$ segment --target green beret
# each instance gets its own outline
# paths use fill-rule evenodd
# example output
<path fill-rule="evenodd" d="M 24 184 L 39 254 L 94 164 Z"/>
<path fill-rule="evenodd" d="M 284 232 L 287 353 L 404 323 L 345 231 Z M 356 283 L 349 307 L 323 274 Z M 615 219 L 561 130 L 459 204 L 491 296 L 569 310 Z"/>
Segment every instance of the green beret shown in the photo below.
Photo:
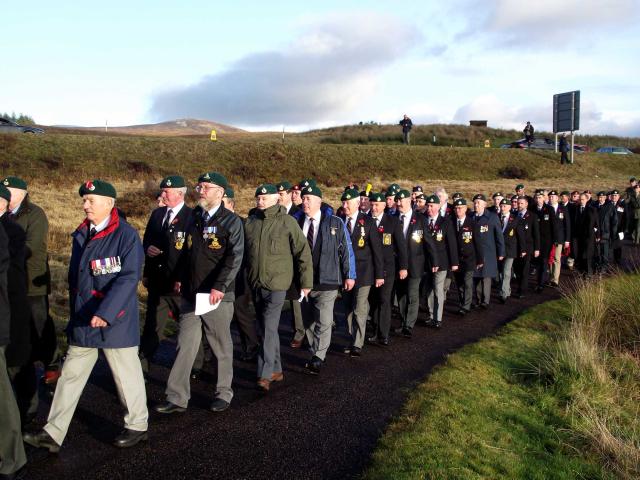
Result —
<path fill-rule="evenodd" d="M 458 192 L 454 192 L 456 193 L 453 193 L 452 198 L 454 200 L 459 198 L 463 198 L 463 197 L 462 193 Z"/>
<path fill-rule="evenodd" d="M 570 196 L 570 192 L 565 190 L 566 191 L 562 191 L 560 195 L 563 195 Z"/>
<path fill-rule="evenodd" d="M 504 196 L 501 192 L 495 192 L 492 196 L 492 198 L 495 198 L 499 196 L 501 197 L 505 197 Z"/>
<path fill-rule="evenodd" d="M 282 191 L 288 191 L 292 189 L 292 186 L 290 182 L 286 181 L 282 181 L 278 183 L 277 182 L 276 187 L 279 192 Z"/>
<path fill-rule="evenodd" d="M 94 179 L 93 181 L 88 181 L 82 184 L 79 189 L 79 195 L 82 196 L 90 194 L 116 198 L 116 191 L 114 187 L 109 183 L 98 179 Z"/>
<path fill-rule="evenodd" d="M 426 200 L 427 197 L 425 197 L 424 193 L 420 193 L 415 196 L 415 200 Z"/>
<path fill-rule="evenodd" d="M 619 195 L 619 191 L 615 189 L 611 191 L 610 194 L 613 195 Z"/>
<path fill-rule="evenodd" d="M 359 198 L 359 191 L 355 189 L 350 189 L 344 191 L 341 197 L 341 201 L 346 201 L 351 200 L 357 198 Z"/>
<path fill-rule="evenodd" d="M 5 187 L 9 187 L 23 190 L 27 190 L 27 183 L 22 179 L 18 177 L 13 176 L 9 176 L 5 178 L 4 178 L 2 182 L 2 183 Z"/>
<path fill-rule="evenodd" d="M 407 190 L 403 189 L 396 192 L 395 199 L 397 201 L 402 199 L 409 198 L 411 197 L 411 193 Z"/>
<path fill-rule="evenodd" d="M 632 176 L 630 177 L 629 178 L 630 183 L 632 181 L 636 181 L 636 177 L 635 176 Z"/>
<path fill-rule="evenodd" d="M 549 191 L 548 195 L 556 195 L 557 197 L 558 193 L 558 192 L 554 190 L 550 190 L 552 191 Z"/>
<path fill-rule="evenodd" d="M 229 199 L 234 199 L 234 190 L 230 187 L 225 188 L 224 197 L 231 198 Z"/>
<path fill-rule="evenodd" d="M 516 184 L 515 190 L 524 189 L 524 185 L 522 184 L 518 184 L 517 186 Z"/>
<path fill-rule="evenodd" d="M 216 172 L 208 172 L 199 176 L 198 183 L 211 183 L 216 185 L 225 189 L 229 186 L 226 178 L 222 175 Z"/>
<path fill-rule="evenodd" d="M 462 205 L 466 206 L 467 204 L 466 200 L 465 199 L 461 197 L 462 198 L 457 198 L 453 203 L 454 207 L 457 206 L 462 206 Z"/>
<path fill-rule="evenodd" d="M 322 191 L 316 186 L 310 186 L 306 187 L 301 190 L 301 194 L 302 196 L 307 195 L 313 195 L 322 198 Z"/>
<path fill-rule="evenodd" d="M 431 195 L 426 198 L 427 204 L 440 204 L 440 200 L 438 196 L 436 195 Z"/>
<path fill-rule="evenodd" d="M 485 201 L 486 203 L 486 198 L 484 194 L 475 194 L 472 200 L 474 201 L 479 200 Z"/>
<path fill-rule="evenodd" d="M 398 184 L 394 183 L 393 183 L 387 188 L 387 192 L 394 192 L 394 194 L 399 192 L 401 189 L 401 188 Z"/>
<path fill-rule="evenodd" d="M 511 203 L 508 199 L 504 198 L 500 201 L 499 205 L 509 205 L 510 207 Z"/>
<path fill-rule="evenodd" d="M 423 191 L 423 187 L 419 185 L 417 185 L 413 187 L 412 192 L 415 193 L 422 193 Z"/>
<path fill-rule="evenodd" d="M 299 186 L 301 190 L 305 188 L 303 187 L 315 186 L 318 184 L 317 183 L 315 179 L 309 178 L 311 179 L 304 179 L 300 181 Z"/>
<path fill-rule="evenodd" d="M 369 195 L 369 200 L 372 202 L 385 202 L 385 198 L 383 194 L 381 193 L 371 192 Z"/>
<path fill-rule="evenodd" d="M 1 184 L 0 185 L 0 198 L 2 198 L 6 200 L 8 202 L 10 202 L 11 198 L 11 193 L 7 188 L 7 187 Z"/>
<path fill-rule="evenodd" d="M 394 190 L 388 190 L 384 192 L 382 192 L 385 196 L 386 197 L 395 197 L 396 193 Z"/>
<path fill-rule="evenodd" d="M 256 188 L 255 197 L 257 197 L 260 195 L 277 194 L 277 190 L 275 186 L 272 184 L 262 184 Z"/>
<path fill-rule="evenodd" d="M 597 194 L 597 196 L 605 196 L 607 195 L 605 191 L 599 191 Z"/>
<path fill-rule="evenodd" d="M 186 187 L 185 182 L 183 177 L 176 175 L 171 175 L 173 176 L 168 176 L 163 179 L 160 184 L 160 188 L 181 188 Z"/>

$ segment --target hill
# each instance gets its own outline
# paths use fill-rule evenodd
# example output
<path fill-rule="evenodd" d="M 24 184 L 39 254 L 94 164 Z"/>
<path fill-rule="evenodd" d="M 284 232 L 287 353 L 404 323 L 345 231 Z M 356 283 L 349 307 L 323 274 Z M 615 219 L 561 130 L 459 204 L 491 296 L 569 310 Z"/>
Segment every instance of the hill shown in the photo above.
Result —
<path fill-rule="evenodd" d="M 105 127 L 77 127 L 55 126 L 47 128 L 48 133 L 80 133 L 103 134 L 115 134 L 150 136 L 195 136 L 204 135 L 209 136 L 212 129 L 214 129 L 219 133 L 242 133 L 244 130 L 231 126 L 206 120 L 192 119 L 178 119 L 170 121 L 153 124 L 147 124 L 127 126 L 120 126 L 108 127 L 105 132 Z"/>

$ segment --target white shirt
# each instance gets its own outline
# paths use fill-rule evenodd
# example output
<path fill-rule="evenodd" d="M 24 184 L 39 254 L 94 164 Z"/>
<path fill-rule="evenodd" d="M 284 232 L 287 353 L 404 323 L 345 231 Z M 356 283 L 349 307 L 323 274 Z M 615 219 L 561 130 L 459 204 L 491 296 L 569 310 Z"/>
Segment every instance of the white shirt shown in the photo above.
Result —
<path fill-rule="evenodd" d="M 403 234 L 406 238 L 412 214 L 412 212 L 402 213 L 399 212 L 400 216 L 399 217 L 400 221 L 403 221 Z M 401 218 L 404 216 L 404 219 Z"/>
<path fill-rule="evenodd" d="M 290 211 L 293 205 L 293 203 L 291 203 L 285 206 L 287 214 L 289 214 Z"/>
<path fill-rule="evenodd" d="M 379 226 L 384 214 L 382 214 L 378 217 L 372 217 L 376 223 L 376 227 L 380 227 Z"/>
<path fill-rule="evenodd" d="M 355 230 L 356 222 L 358 214 L 358 212 L 357 212 L 352 216 L 347 218 L 348 225 L 347 226 L 348 230 L 350 228 L 352 233 Z"/>
<path fill-rule="evenodd" d="M 108 215 L 104 220 L 97 225 L 92 224 L 91 222 L 89 231 L 91 228 L 95 228 L 96 232 L 97 233 L 98 233 L 106 228 L 108 224 L 111 217 L 111 215 Z"/>
<path fill-rule="evenodd" d="M 446 215 L 447 203 L 445 202 L 442 207 L 441 207 L 439 211 L 440 215 L 444 217 Z"/>
<path fill-rule="evenodd" d="M 180 203 L 174 207 L 167 207 L 167 212 L 164 217 L 162 225 L 166 224 L 167 222 L 169 226 L 173 220 L 177 215 L 184 205 L 184 202 Z M 167 220 L 167 217 L 167 216 L 170 210 L 171 214 Z"/>
<path fill-rule="evenodd" d="M 209 215 L 209 219 L 211 219 L 213 217 L 220 207 L 220 205 L 219 205 L 215 207 L 214 207 L 210 210 L 207 211 L 207 212 Z"/>
<path fill-rule="evenodd" d="M 320 221 L 321 217 L 321 212 L 319 209 L 313 217 L 305 216 L 305 221 L 303 225 L 303 233 L 306 239 L 310 225 L 310 218 L 313 219 L 314 228 L 313 237 L 313 246 L 315 247 L 316 242 L 319 230 Z"/>

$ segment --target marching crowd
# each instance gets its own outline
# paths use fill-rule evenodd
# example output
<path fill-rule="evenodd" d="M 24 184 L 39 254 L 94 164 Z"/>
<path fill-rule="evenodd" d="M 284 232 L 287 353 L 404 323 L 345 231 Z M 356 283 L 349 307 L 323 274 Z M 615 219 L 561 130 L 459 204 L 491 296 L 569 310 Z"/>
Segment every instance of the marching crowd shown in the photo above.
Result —
<path fill-rule="evenodd" d="M 0 475 L 10 479 L 26 462 L 23 443 L 57 452 L 63 442 L 82 391 L 102 349 L 111 370 L 121 402 L 125 406 L 124 431 L 113 441 L 117 447 L 130 447 L 147 439 L 148 413 L 145 380 L 170 318 L 178 321 L 177 354 L 167 381 L 165 402 L 154 407 L 161 415 L 186 411 L 190 397 L 190 383 L 201 367 L 207 347 L 217 363 L 217 382 L 210 411 L 225 411 L 233 400 L 233 343 L 230 324 L 237 324 L 242 360 L 257 362 L 257 388 L 266 393 L 284 379 L 278 327 L 285 302 L 292 312 L 294 334 L 290 346 L 309 350 L 305 371 L 314 376 L 321 372 L 336 327 L 334 306 L 341 301 L 350 342 L 343 352 L 353 358 L 362 355 L 365 344 L 389 346 L 392 334 L 410 339 L 421 309 L 427 312 L 427 325 L 441 329 L 447 292 L 454 288 L 458 314 L 465 315 L 474 308 L 489 309 L 493 288 L 502 304 L 527 295 L 531 278 L 536 292 L 558 286 L 562 267 L 590 276 L 620 263 L 624 239 L 640 245 L 640 184 L 632 177 L 625 192 L 562 191 L 539 189 L 529 196 L 520 183 L 512 196 L 496 192 L 489 199 L 481 192 L 468 199 L 439 187 L 431 195 L 418 186 L 409 189 L 393 184 L 378 192 L 347 185 L 336 208 L 323 201 L 323 192 L 313 179 L 259 185 L 255 192 L 256 205 L 245 219 L 235 213 L 234 192 L 222 174 L 210 171 L 197 178 L 197 206 L 186 206 L 187 184 L 181 176 L 166 176 L 160 184 L 159 205 L 150 215 L 142 240 L 116 205 L 116 189 L 98 178 L 79 187 L 85 219 L 73 234 L 68 276 L 69 296 L 68 348 L 62 363 L 48 304 L 50 281 L 47 254 L 47 214 L 30 200 L 25 180 L 7 176 L 0 186 Z M 38 410 L 36 362 L 45 365 L 44 382 L 56 385 L 46 424 L 41 430 L 28 429 Z M 140 279 L 148 291 L 146 315 L 140 329 L 137 288 Z"/>

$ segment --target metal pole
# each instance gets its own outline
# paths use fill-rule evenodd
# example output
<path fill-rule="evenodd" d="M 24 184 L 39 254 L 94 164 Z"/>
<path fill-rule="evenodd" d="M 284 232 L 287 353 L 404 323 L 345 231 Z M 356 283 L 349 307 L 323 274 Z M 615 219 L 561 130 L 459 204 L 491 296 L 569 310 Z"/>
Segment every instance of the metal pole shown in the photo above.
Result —
<path fill-rule="evenodd" d="M 574 131 L 571 131 L 571 152 L 570 163 L 573 164 L 574 162 Z"/>
<path fill-rule="evenodd" d="M 283 126 L 282 135 L 282 142 L 284 145 L 285 141 L 285 126 Z"/>
<path fill-rule="evenodd" d="M 108 120 L 105 120 L 105 133 L 108 133 Z"/>
<path fill-rule="evenodd" d="M 556 131 L 555 136 L 555 153 L 558 153 L 558 134 Z"/>

